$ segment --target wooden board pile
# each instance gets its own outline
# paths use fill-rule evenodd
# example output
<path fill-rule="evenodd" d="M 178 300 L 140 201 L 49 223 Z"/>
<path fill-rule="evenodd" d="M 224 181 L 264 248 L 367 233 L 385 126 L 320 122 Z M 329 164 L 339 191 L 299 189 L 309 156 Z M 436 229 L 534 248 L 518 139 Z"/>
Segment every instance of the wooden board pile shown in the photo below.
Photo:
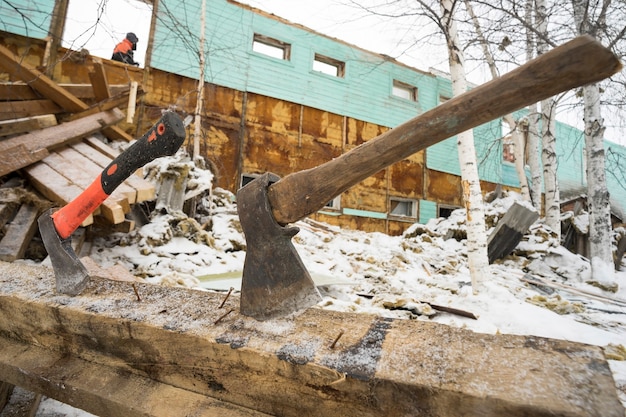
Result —
<path fill-rule="evenodd" d="M 119 108 L 127 105 L 132 92 L 129 85 L 109 86 L 102 62 L 96 62 L 90 74 L 91 85 L 59 85 L 37 69 L 22 61 L 7 48 L 0 46 L 0 76 L 8 81 L 0 83 L 0 188 L 0 256 L 0 260 L 11 261 L 24 257 L 28 244 L 37 232 L 36 219 L 41 212 L 49 207 L 65 205 L 85 190 L 117 155 L 117 151 L 95 136 L 102 135 L 111 140 L 131 141 L 133 138 L 115 124 L 127 118 Z M 90 216 L 83 223 L 83 227 L 98 222 L 122 230 L 131 230 L 135 224 L 126 218 L 134 204 L 155 199 L 155 186 L 138 175 L 128 179 Z M 23 194 L 24 187 L 33 191 Z"/>

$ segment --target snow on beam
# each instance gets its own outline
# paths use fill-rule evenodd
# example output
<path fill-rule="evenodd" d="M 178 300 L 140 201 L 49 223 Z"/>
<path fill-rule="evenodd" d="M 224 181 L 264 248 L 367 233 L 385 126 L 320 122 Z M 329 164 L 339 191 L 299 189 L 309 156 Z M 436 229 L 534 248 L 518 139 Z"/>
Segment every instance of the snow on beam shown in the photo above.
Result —
<path fill-rule="evenodd" d="M 44 267 L 0 263 L 0 338 L 4 346 L 24 345 L 21 349 L 12 348 L 13 355 L 0 355 L 0 376 L 16 386 L 30 379 L 28 388 L 68 401 L 83 409 L 92 410 L 118 393 L 116 383 L 101 384 L 106 376 L 116 375 L 131 376 L 164 388 L 175 388 L 181 392 L 272 415 L 289 416 L 474 416 L 624 416 L 609 367 L 600 347 L 530 336 L 488 335 L 419 320 L 394 320 L 371 315 L 332 312 L 314 308 L 290 318 L 259 322 L 238 313 L 238 297 L 230 296 L 223 305 L 224 294 L 94 278 L 83 294 L 77 297 L 55 294 L 53 271 Z M 48 365 L 28 367 L 28 379 L 18 372 L 19 352 L 34 353 L 45 363 L 46 359 L 89 363 L 103 372 L 81 375 L 80 368 L 57 366 L 51 383 Z M 58 384 L 78 379 L 82 387 L 60 396 Z M 132 394 L 124 405 L 130 411 L 137 396 Z"/>

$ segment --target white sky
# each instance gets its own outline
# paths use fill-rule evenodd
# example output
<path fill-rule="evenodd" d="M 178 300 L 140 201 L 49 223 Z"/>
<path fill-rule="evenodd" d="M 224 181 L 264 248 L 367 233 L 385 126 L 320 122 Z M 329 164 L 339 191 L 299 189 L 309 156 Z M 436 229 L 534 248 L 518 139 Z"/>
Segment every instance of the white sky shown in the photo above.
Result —
<path fill-rule="evenodd" d="M 67 19 L 63 39 L 63 46 L 76 50 L 84 48 L 90 51 L 92 55 L 110 59 L 115 45 L 125 38 L 127 32 L 134 32 L 139 40 L 134 56 L 135 60 L 143 67 L 149 34 L 151 15 L 151 6 L 137 0 L 70 0 Z M 101 9 L 100 4 L 107 5 Z"/>

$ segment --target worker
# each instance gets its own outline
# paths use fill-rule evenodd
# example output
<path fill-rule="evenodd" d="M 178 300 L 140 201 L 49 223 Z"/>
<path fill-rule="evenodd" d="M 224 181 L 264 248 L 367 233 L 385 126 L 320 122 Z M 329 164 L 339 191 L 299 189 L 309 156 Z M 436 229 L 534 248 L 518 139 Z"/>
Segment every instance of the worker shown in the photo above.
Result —
<path fill-rule="evenodd" d="M 124 40 L 117 44 L 115 48 L 111 59 L 117 61 L 132 65 L 139 66 L 139 63 L 134 61 L 133 55 L 133 51 L 136 50 L 136 47 L 138 40 L 137 36 L 133 33 L 129 32 Z"/>

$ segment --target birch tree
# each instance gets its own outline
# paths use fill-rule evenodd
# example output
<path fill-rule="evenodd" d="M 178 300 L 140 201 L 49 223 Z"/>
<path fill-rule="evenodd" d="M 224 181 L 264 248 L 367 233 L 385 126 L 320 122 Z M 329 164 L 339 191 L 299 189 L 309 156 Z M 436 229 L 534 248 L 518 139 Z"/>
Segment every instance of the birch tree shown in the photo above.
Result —
<path fill-rule="evenodd" d="M 542 157 L 544 188 L 545 208 L 545 224 L 550 227 L 557 237 L 557 241 L 560 242 L 561 231 L 560 214 L 560 199 L 557 175 L 556 138 L 556 131 L 555 110 L 556 102 L 552 97 L 541 101 L 541 119 Z M 547 13 L 546 0 L 535 0 L 536 10 L 536 24 L 539 35 L 537 46 L 537 52 L 539 56 L 548 50 L 548 17 Z"/>
<path fill-rule="evenodd" d="M 518 127 L 516 122 L 512 114 L 508 114 L 503 117 L 504 122 L 508 125 L 512 138 L 514 146 L 515 166 L 520 185 L 520 192 L 521 196 L 524 201 L 530 201 L 530 197 L 528 183 L 525 172 L 524 159 L 524 144 L 523 133 Z M 466 9 L 473 23 L 478 41 L 483 51 L 485 60 L 493 79 L 499 76 L 495 61 L 489 47 L 489 44 L 484 35 L 480 24 L 474 11 L 470 0 L 464 0 Z"/>
<path fill-rule="evenodd" d="M 600 283 L 607 288 L 618 289 L 615 277 L 611 241 L 611 220 L 609 194 L 606 183 L 606 176 L 604 142 L 604 121 L 601 114 L 600 95 L 600 87 L 597 82 L 583 87 L 584 116 L 585 154 L 587 170 L 587 197 L 589 217 L 589 227 L 590 255 L 592 271 L 592 279 Z M 600 5 L 592 4 L 585 0 L 572 0 L 573 10 L 576 27 L 579 34 L 587 34 L 598 38 L 603 34 L 597 29 L 606 26 L 606 15 L 612 0 L 604 0 Z M 590 20 L 595 17 L 595 21 Z"/>
<path fill-rule="evenodd" d="M 479 292 L 481 285 L 481 278 L 489 275 L 489 269 L 486 232 L 485 228 L 484 207 L 478 172 L 473 130 L 468 130 L 457 135 L 458 154 L 461 170 L 463 194 L 466 211 L 467 239 L 468 262 L 474 293 Z M 453 95 L 457 96 L 467 91 L 467 85 L 464 64 L 464 57 L 460 43 L 454 18 L 454 4 L 452 0 L 441 0 L 441 24 L 447 44 Z"/>

